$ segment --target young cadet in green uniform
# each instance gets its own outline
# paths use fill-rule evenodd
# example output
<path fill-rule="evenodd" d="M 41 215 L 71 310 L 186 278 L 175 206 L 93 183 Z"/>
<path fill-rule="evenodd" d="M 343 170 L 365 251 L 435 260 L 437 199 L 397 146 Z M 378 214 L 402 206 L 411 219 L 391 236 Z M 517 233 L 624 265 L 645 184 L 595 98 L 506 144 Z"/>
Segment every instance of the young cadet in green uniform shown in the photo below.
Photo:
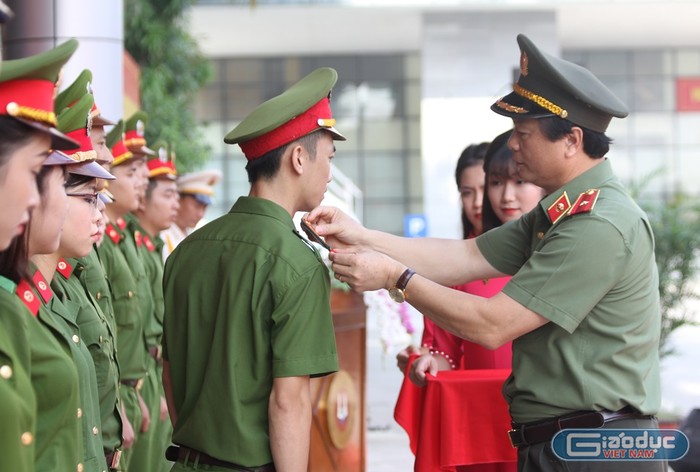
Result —
<path fill-rule="evenodd" d="M 112 291 L 112 301 L 117 330 L 117 356 L 120 369 L 120 396 L 123 407 L 123 414 L 133 429 L 134 442 L 142 429 L 144 405 L 139 392 L 147 372 L 147 360 L 143 341 L 145 321 L 137 293 L 144 290 L 144 284 L 139 285 L 131 269 L 123 247 L 130 246 L 129 250 L 133 251 L 133 240 L 126 231 L 126 223 L 124 216 L 138 207 L 140 189 L 143 183 L 140 172 L 141 164 L 126 147 L 123 140 L 124 123 L 120 121 L 107 135 L 107 141 L 115 142 L 111 149 L 113 155 L 112 172 L 117 179 L 109 184 L 110 193 L 114 196 L 114 201 L 106 206 L 105 210 L 110 220 L 106 230 L 106 237 L 97 250 L 109 280 Z M 124 447 L 120 465 L 122 469 L 128 470 L 131 448 Z"/>
<path fill-rule="evenodd" d="M 144 331 L 146 345 L 149 353 L 148 364 L 148 373 L 141 394 L 151 414 L 151 424 L 149 430 L 141 435 L 135 447 L 131 464 L 134 470 L 167 471 L 172 467 L 165 458 L 165 450 L 170 441 L 172 431 L 162 386 L 162 353 L 161 344 L 163 328 L 163 261 L 161 256 L 163 243 L 159 236 L 160 231 L 167 229 L 174 222 L 179 208 L 178 201 L 179 197 L 175 181 L 177 174 L 174 164 L 174 153 L 168 152 L 167 143 L 157 147 L 158 157 L 148 158 L 149 183 L 140 207 L 135 213 L 137 220 L 135 224 L 138 248 L 147 273 L 154 303 L 154 308 L 149 317 Z"/>
<path fill-rule="evenodd" d="M 32 343 L 32 332 L 43 329 L 17 296 L 17 285 L 26 275 L 26 259 L 8 250 L 11 244 L 16 246 L 24 241 L 29 212 L 39 204 L 39 190 L 37 184 L 37 175 L 45 164 L 67 163 L 71 161 L 54 153 L 48 160 L 50 147 L 62 149 L 76 147 L 77 143 L 55 131 L 56 121 L 52 117 L 54 84 L 64 63 L 68 60 L 77 47 L 77 42 L 72 40 L 53 50 L 17 61 L 9 61 L 0 67 L 0 201 L 12 203 L 4 209 L 0 229 L 0 318 L 0 416 L 2 423 L 0 430 L 0 460 L 4 469 L 20 472 L 35 471 L 35 465 L 38 401 L 31 381 Z M 23 108 L 31 103 L 33 114 L 22 114 Z M 40 399 L 46 398 L 41 391 Z M 14 102 L 16 107 L 8 106 Z"/>
<path fill-rule="evenodd" d="M 292 216 L 298 211 L 307 211 L 320 203 L 331 178 L 330 162 L 335 152 L 334 139 L 346 139 L 335 130 L 329 101 L 330 91 L 338 78 L 334 69 L 324 68 L 315 70 L 281 94 L 260 105 L 226 136 L 225 143 L 238 143 L 248 159 L 247 170 L 251 188 L 248 196 L 239 198 L 230 212 L 189 235 L 167 259 L 164 276 L 164 386 L 174 427 L 173 442 L 181 446 L 170 448 L 168 457 L 178 461 L 172 471 L 195 470 L 205 464 L 208 470 L 272 470 L 307 471 L 311 417 L 310 378 L 336 372 L 338 365 L 329 298 L 330 288 L 328 271 L 318 253 L 295 230 Z"/>
<path fill-rule="evenodd" d="M 503 387 L 515 427 L 509 436 L 518 450 L 519 471 L 580 470 L 652 471 L 665 469 L 665 462 L 566 462 L 554 457 L 550 439 L 562 428 L 655 428 L 660 399 L 658 343 L 660 330 L 657 270 L 654 255 L 654 237 L 645 214 L 624 191 L 605 156 L 611 140 L 604 134 L 612 117 L 626 117 L 627 109 L 592 73 L 581 67 L 543 53 L 525 36 L 519 35 L 520 75 L 512 93 L 494 103 L 492 111 L 513 118 L 514 129 L 509 141 L 520 177 L 544 188 L 547 194 L 535 209 L 518 220 L 469 240 L 407 239 L 365 229 L 335 208 L 320 208 L 308 215 L 320 233 L 349 246 L 330 253 L 336 276 L 361 291 L 387 287 L 399 302 L 405 299 L 440 325 L 482 346 L 493 348 L 513 339 L 513 372 Z M 501 293 L 490 299 L 482 299 L 442 287 L 500 275 L 514 275 Z"/>
<path fill-rule="evenodd" d="M 85 471 L 107 471 L 102 438 L 100 395 L 91 345 L 99 342 L 94 331 L 100 327 L 87 329 L 89 323 L 95 322 L 106 332 L 106 320 L 88 308 L 90 304 L 66 283 L 72 272 L 72 268 L 65 260 L 69 258 L 83 257 L 90 252 L 100 215 L 97 209 L 97 178 L 114 179 L 111 175 L 93 160 L 96 155 L 90 141 L 91 120 L 88 115 L 95 102 L 92 95 L 86 94 L 75 104 L 62 110 L 58 117 L 58 129 L 80 143 L 80 148 L 66 152 L 78 165 L 69 167 L 64 193 L 68 196 L 64 221 L 59 236 L 59 248 L 51 253 L 36 254 L 32 258 L 42 276 L 49 282 L 54 293 L 52 303 L 45 306 L 47 317 L 51 317 L 64 338 L 71 347 L 71 353 L 78 372 L 80 398 L 82 411 L 81 424 L 84 454 L 82 465 Z M 45 215 L 42 220 L 54 220 L 54 215 Z"/>

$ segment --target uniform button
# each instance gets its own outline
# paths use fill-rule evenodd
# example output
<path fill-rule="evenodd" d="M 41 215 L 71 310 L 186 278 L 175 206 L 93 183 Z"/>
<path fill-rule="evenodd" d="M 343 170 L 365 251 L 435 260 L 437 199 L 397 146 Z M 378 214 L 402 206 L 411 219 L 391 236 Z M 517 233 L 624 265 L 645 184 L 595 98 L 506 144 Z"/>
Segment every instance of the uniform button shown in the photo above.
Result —
<path fill-rule="evenodd" d="M 101 334 L 99 337 L 99 341 L 101 344 L 104 340 L 103 336 Z"/>
<path fill-rule="evenodd" d="M 77 472 L 83 472 L 84 468 L 82 463 L 79 463 L 77 466 Z"/>
<path fill-rule="evenodd" d="M 101 292 L 97 292 L 96 295 L 96 299 L 99 301 L 101 298 L 102 297 Z"/>
<path fill-rule="evenodd" d="M 83 409 L 79 408 L 77 410 L 77 418 L 81 418 L 82 416 L 82 410 Z"/>
<path fill-rule="evenodd" d="M 97 435 L 99 431 L 97 427 L 95 426 L 93 426 L 92 431 L 93 435 Z"/>
<path fill-rule="evenodd" d="M 537 234 L 537 238 L 541 240 L 544 238 L 544 232 L 538 232 Z"/>
<path fill-rule="evenodd" d="M 134 295 L 132 291 L 129 291 L 128 294 L 128 298 L 132 298 Z"/>
<path fill-rule="evenodd" d="M 32 433 L 27 431 L 28 432 L 24 432 L 21 436 L 21 441 L 23 445 L 27 446 L 32 444 L 34 438 Z"/>
<path fill-rule="evenodd" d="M 21 436 L 21 441 L 23 445 L 27 446 L 33 443 L 33 436 L 31 432 L 24 432 Z"/>
<path fill-rule="evenodd" d="M 74 335 L 73 334 L 72 339 L 74 343 L 78 344 L 80 340 L 78 336 L 79 335 Z"/>
<path fill-rule="evenodd" d="M 13 373 L 12 367 L 8 365 L 4 365 L 0 367 L 0 376 L 4 379 L 8 379 L 12 377 Z"/>

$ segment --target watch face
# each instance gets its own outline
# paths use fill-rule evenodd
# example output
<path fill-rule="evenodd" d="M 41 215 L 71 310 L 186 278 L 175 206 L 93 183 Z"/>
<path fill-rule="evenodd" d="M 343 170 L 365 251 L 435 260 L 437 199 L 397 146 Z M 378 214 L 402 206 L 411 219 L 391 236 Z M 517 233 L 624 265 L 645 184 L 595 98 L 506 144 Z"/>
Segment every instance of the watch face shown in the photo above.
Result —
<path fill-rule="evenodd" d="M 390 296 L 392 300 L 398 303 L 401 303 L 405 301 L 404 291 L 396 287 L 393 287 L 388 290 Z"/>

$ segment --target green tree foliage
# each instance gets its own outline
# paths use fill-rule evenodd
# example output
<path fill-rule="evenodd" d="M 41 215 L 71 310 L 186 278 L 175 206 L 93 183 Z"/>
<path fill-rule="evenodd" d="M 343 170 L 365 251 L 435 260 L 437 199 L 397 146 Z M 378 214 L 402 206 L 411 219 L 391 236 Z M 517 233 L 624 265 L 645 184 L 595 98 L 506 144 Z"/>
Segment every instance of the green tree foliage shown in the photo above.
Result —
<path fill-rule="evenodd" d="M 641 206 L 647 213 L 655 237 L 656 251 L 655 255 L 659 273 L 659 286 L 662 320 L 660 347 L 660 356 L 663 358 L 674 354 L 674 350 L 668 343 L 671 333 L 682 326 L 696 324 L 695 313 L 688 302 L 697 301 L 699 296 L 694 287 L 699 273 L 698 259 L 700 255 L 700 200 L 679 192 L 660 200 L 646 200 L 640 197 L 640 189 L 644 188 L 650 181 L 662 174 L 663 169 L 649 175 L 640 182 L 631 185 L 632 195 L 640 201 Z"/>
<path fill-rule="evenodd" d="M 197 93 L 211 77 L 211 66 L 199 49 L 197 44 L 184 27 L 183 12 L 192 4 L 194 0 L 125 0 L 125 47 L 141 68 L 141 107 L 150 115 L 145 137 L 149 143 L 162 139 L 172 144 L 177 156 L 176 164 L 180 173 L 201 167 L 209 158 L 210 149 L 205 143 L 191 111 L 191 104 Z"/>

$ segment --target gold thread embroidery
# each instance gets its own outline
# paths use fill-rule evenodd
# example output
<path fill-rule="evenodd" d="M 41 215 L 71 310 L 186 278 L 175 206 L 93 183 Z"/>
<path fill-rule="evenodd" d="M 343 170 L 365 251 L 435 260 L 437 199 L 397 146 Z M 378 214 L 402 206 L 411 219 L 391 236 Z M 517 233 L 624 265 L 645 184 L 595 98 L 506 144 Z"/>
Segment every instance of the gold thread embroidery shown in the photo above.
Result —
<path fill-rule="evenodd" d="M 516 113 L 527 113 L 527 110 L 521 107 L 518 107 L 507 103 L 502 101 L 503 100 L 498 100 L 495 105 L 509 112 Z"/>
<path fill-rule="evenodd" d="M 6 105 L 6 110 L 9 115 L 14 117 L 27 119 L 51 125 L 55 127 L 57 124 L 56 116 L 54 112 L 22 106 L 15 102 L 11 102 Z"/>
<path fill-rule="evenodd" d="M 562 108 L 556 105 L 545 98 L 525 89 L 516 83 L 514 86 L 514 91 L 519 95 L 535 103 L 541 107 L 564 119 L 568 117 L 568 112 Z"/>

